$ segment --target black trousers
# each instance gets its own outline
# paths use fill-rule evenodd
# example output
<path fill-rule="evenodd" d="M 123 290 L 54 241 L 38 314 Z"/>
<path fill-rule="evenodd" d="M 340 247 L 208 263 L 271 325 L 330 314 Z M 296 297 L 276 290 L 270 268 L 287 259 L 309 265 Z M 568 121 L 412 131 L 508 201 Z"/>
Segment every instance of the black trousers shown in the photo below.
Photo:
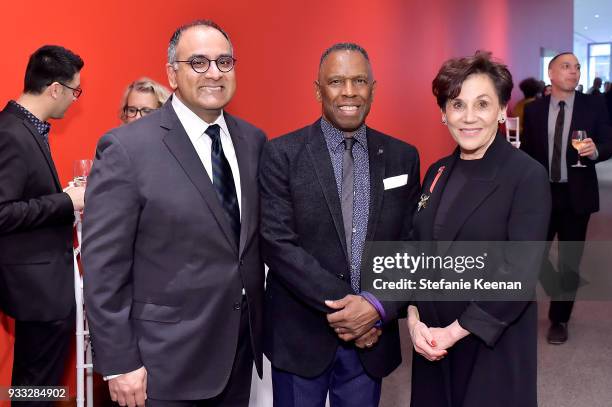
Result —
<path fill-rule="evenodd" d="M 569 321 L 573 307 L 576 294 L 579 284 L 579 274 L 580 262 L 582 258 L 590 214 L 578 214 L 571 208 L 568 187 L 567 183 L 551 183 L 552 201 L 552 208 L 551 219 L 548 232 L 548 241 L 552 241 L 556 235 L 559 243 L 557 271 L 555 275 L 553 266 L 547 256 L 545 259 L 544 272 L 550 276 L 554 276 L 555 282 L 549 310 L 549 320 L 554 323 L 565 322 Z"/>
<path fill-rule="evenodd" d="M 253 364 L 253 356 L 249 323 L 247 303 L 244 296 L 241 307 L 241 317 L 238 342 L 232 369 L 227 385 L 221 393 L 213 398 L 202 400 L 174 401 L 147 399 L 146 404 L 147 407 L 248 407 L 249 403 Z"/>
<path fill-rule="evenodd" d="M 67 318 L 60 320 L 42 322 L 36 321 L 15 321 L 14 359 L 12 373 L 12 386 L 59 386 L 63 377 L 70 346 L 74 342 L 75 334 L 75 313 L 74 308 Z M 31 406 L 41 407 L 46 406 L 53 406 L 57 402 L 24 402 L 20 401 L 13 404 L 20 407 Z"/>

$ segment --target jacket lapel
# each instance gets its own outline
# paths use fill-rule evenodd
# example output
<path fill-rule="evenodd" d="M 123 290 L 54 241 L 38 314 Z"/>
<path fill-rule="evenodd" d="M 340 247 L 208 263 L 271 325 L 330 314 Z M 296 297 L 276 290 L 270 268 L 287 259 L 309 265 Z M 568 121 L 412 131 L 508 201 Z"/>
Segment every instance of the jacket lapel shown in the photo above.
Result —
<path fill-rule="evenodd" d="M 374 240 L 377 225 L 381 207 L 382 207 L 384 190 L 383 187 L 383 180 L 385 176 L 385 143 L 383 138 L 377 136 L 366 127 L 369 163 L 370 179 L 370 205 L 368 220 L 366 239 L 370 241 Z"/>
<path fill-rule="evenodd" d="M 239 247 L 239 254 L 241 255 L 245 248 L 254 217 L 253 212 L 256 206 L 254 202 L 250 202 L 252 198 L 257 196 L 254 189 L 257 181 L 249 182 L 250 175 L 257 173 L 253 167 L 254 163 L 249 160 L 249 146 L 245 137 L 238 124 L 231 115 L 224 113 L 225 120 L 229 130 L 236 155 L 240 174 L 241 198 L 241 227 Z"/>
<path fill-rule="evenodd" d="M 543 98 L 532 102 L 537 109 L 535 116 L 537 123 L 534 125 L 536 130 L 534 134 L 529 134 L 529 138 L 528 143 L 533 143 L 533 147 L 530 149 L 533 153 L 534 158 L 544 166 L 548 172 L 550 167 L 549 158 L 548 124 L 548 118 L 550 103 L 550 95 Z"/>
<path fill-rule="evenodd" d="M 63 191 L 62 190 L 61 184 L 53 161 L 51 155 L 49 148 L 45 144 L 43 140 L 41 139 L 42 137 L 34 126 L 29 120 L 25 119 L 24 122 L 25 127 L 28 129 L 38 146 L 46 161 L 52 174 L 54 181 L 59 191 Z"/>
<path fill-rule="evenodd" d="M 435 218 L 441 199 L 444 190 L 448 180 L 449 175 L 452 171 L 456 161 L 456 153 L 438 162 L 440 163 L 430 172 L 424 181 L 423 186 L 419 200 L 419 205 L 424 204 L 418 210 L 415 216 L 419 229 L 419 241 L 430 241 L 434 240 L 433 233 Z"/>
<path fill-rule="evenodd" d="M 540 123 L 541 128 L 539 134 L 543 134 L 545 136 L 539 138 L 540 148 L 544 155 L 544 162 L 548 164 L 544 166 L 546 167 L 548 172 L 550 166 L 549 163 L 549 153 L 548 130 L 548 118 L 550 107 L 550 96 L 544 97 L 544 102 L 541 108 L 541 118 Z"/>
<path fill-rule="evenodd" d="M 178 162 L 181 167 L 189 179 L 194 185 L 208 206 L 222 231 L 225 235 L 233 249 L 237 251 L 237 243 L 223 209 L 218 199 L 211 181 L 195 149 L 172 107 L 169 100 L 164 106 L 162 112 L 161 127 L 168 130 L 167 134 L 163 137 L 163 141 L 170 152 Z"/>
<path fill-rule="evenodd" d="M 62 187 L 53 161 L 49 150 L 43 141 L 42 137 L 38 131 L 35 127 L 21 111 L 16 107 L 8 102 L 4 110 L 22 119 L 24 125 L 30 133 L 34 139 L 46 161 L 51 173 L 58 191 L 62 191 Z"/>
<path fill-rule="evenodd" d="M 309 128 L 310 132 L 306 140 L 306 146 L 315 172 L 320 186 L 323 193 L 335 226 L 338 237 L 343 247 L 346 258 L 349 258 L 347 251 L 340 200 L 338 195 L 337 184 L 328 148 L 319 121 L 317 121 Z"/>

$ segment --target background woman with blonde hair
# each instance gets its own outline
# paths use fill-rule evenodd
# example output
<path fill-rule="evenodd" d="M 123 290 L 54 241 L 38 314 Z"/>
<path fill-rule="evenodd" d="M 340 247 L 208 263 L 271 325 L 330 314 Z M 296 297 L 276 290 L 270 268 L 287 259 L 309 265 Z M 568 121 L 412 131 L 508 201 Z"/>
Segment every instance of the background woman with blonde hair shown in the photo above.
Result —
<path fill-rule="evenodd" d="M 125 123 L 129 123 L 138 119 L 161 107 L 169 97 L 170 91 L 164 86 L 146 77 L 142 77 L 132 83 L 126 88 L 121 102 L 120 119 Z"/>

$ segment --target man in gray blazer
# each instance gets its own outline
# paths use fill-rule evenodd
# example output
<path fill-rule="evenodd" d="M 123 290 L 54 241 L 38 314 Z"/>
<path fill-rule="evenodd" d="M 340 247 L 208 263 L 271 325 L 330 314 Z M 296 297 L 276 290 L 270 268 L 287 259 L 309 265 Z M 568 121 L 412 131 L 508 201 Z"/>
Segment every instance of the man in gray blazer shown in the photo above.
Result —
<path fill-rule="evenodd" d="M 101 138 L 87 189 L 84 230 L 85 298 L 94 351 L 94 366 L 109 382 L 111 398 L 120 404 L 156 406 L 248 406 L 253 359 L 261 375 L 262 352 L 261 345 L 264 269 L 259 253 L 258 228 L 259 200 L 256 177 L 259 157 L 266 137 L 262 131 L 223 110 L 234 94 L 236 85 L 232 45 L 226 33 L 212 21 L 204 20 L 181 26 L 172 36 L 168 50 L 167 75 L 174 94 L 161 109 L 134 123 L 112 130 Z"/>

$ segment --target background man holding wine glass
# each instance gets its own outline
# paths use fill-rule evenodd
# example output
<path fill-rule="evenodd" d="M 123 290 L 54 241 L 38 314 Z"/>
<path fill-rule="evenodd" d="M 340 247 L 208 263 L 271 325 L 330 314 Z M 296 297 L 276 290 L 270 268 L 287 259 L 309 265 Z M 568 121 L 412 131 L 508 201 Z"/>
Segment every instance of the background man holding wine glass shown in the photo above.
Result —
<path fill-rule="evenodd" d="M 83 61 L 79 56 L 60 46 L 43 46 L 31 55 L 26 69 L 23 94 L 16 100 L 10 100 L 0 115 L 0 309 L 15 319 L 15 341 L 12 385 L 25 386 L 59 385 L 62 377 L 65 360 L 74 332 L 73 230 L 74 212 L 83 209 L 83 186 L 71 185 L 62 191 L 48 142 L 50 126 L 48 119 L 61 119 L 67 110 L 81 94 L 80 77 Z M 48 405 L 43 402 L 34 402 L 36 406 Z"/>
<path fill-rule="evenodd" d="M 558 274 L 554 274 L 553 267 L 549 260 L 545 260 L 542 281 L 545 287 L 553 291 L 549 314 L 551 325 L 546 339 L 552 344 L 563 344 L 568 338 L 567 328 L 579 280 L 578 275 L 590 214 L 599 210 L 599 194 L 595 163 L 612 157 L 612 131 L 603 98 L 574 91 L 580 78 L 580 65 L 575 55 L 567 52 L 556 55 L 549 63 L 548 72 L 552 85 L 552 94 L 530 103 L 525 109 L 523 150 L 541 163 L 549 172 L 552 197 L 552 213 L 547 240 L 552 241 L 556 235 L 560 243 Z M 561 242 L 573 242 L 566 245 Z"/>

